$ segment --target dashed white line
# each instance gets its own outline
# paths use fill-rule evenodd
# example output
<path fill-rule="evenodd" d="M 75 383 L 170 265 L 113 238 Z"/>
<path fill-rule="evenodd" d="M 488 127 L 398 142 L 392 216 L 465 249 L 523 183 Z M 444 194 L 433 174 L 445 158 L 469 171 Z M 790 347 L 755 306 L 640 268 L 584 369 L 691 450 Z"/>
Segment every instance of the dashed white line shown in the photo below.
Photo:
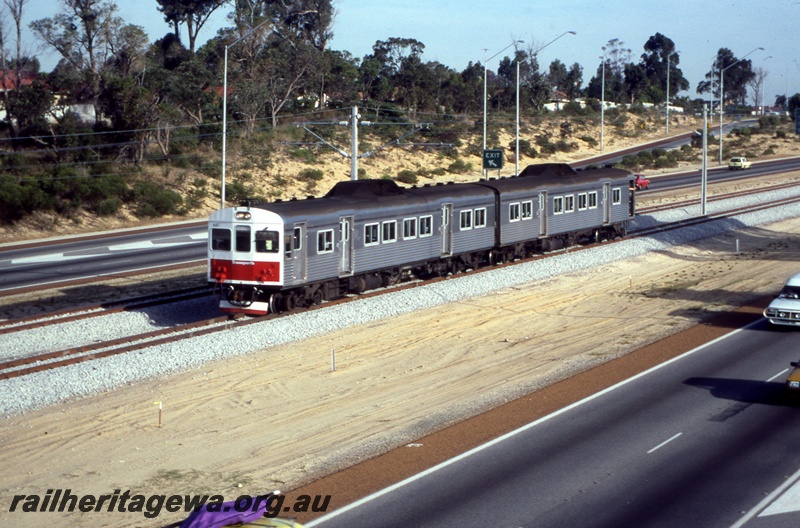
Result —
<path fill-rule="evenodd" d="M 770 382 L 788 372 L 789 370 L 790 369 L 786 368 L 774 376 L 766 380 L 766 382 Z"/>
<path fill-rule="evenodd" d="M 653 448 L 648 451 L 647 450 L 647 454 L 650 454 L 674 440 L 681 436 L 684 433 L 680 432 L 682 433 L 678 433 L 670 438 L 659 444 Z"/>

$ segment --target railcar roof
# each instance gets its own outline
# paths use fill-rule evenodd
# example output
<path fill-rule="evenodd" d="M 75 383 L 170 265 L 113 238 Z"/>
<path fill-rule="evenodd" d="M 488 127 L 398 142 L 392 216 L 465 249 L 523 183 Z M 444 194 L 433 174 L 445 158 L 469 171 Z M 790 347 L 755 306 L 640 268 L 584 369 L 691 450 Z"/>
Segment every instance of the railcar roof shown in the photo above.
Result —
<path fill-rule="evenodd" d="M 607 181 L 611 182 L 630 179 L 633 175 L 629 171 L 611 168 L 591 169 L 576 171 L 566 164 L 554 164 L 546 164 L 530 165 L 516 176 L 489 180 L 478 182 L 486 187 L 490 187 L 502 192 L 508 192 L 540 189 L 550 191 L 561 191 L 562 189 L 578 187 L 583 185 Z"/>

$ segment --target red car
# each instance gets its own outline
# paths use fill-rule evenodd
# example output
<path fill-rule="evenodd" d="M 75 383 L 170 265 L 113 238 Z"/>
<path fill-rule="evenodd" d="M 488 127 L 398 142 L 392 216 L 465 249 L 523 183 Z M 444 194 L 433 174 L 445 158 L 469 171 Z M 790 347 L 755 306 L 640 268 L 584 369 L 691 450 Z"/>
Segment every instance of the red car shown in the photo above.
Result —
<path fill-rule="evenodd" d="M 641 174 L 636 174 L 635 184 L 636 190 L 642 190 L 648 188 L 650 184 L 650 180 L 646 178 Z"/>

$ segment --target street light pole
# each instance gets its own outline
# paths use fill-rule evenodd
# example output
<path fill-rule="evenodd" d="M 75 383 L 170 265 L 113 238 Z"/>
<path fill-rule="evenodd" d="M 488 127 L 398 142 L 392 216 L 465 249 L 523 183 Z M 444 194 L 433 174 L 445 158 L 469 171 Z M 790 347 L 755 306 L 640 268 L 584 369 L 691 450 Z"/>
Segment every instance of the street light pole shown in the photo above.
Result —
<path fill-rule="evenodd" d="M 719 162 L 721 165 L 723 158 L 723 126 L 724 104 L 724 72 L 728 69 L 739 63 L 752 53 L 758 50 L 764 50 L 764 47 L 757 47 L 746 54 L 735 62 L 720 70 L 720 110 L 719 133 Z"/>
<path fill-rule="evenodd" d="M 520 118 L 519 91 L 520 87 L 520 63 L 518 59 L 516 62 L 516 108 L 515 131 L 515 175 L 519 175 L 519 134 L 520 124 L 519 126 Z"/>
<path fill-rule="evenodd" d="M 520 65 L 519 60 L 517 60 L 516 69 L 516 125 L 515 148 L 515 175 L 519 175 L 519 113 L 520 107 L 519 102 L 520 80 Z M 538 56 L 538 53 L 551 44 L 567 34 L 575 35 L 576 31 L 568 31 L 561 34 L 543 46 L 533 54 L 534 58 Z"/>
<path fill-rule="evenodd" d="M 256 26 L 246 33 L 229 44 L 224 47 L 224 65 L 223 88 L 223 124 L 222 139 L 221 180 L 221 208 L 225 208 L 226 194 L 226 142 L 227 134 L 227 91 L 228 52 L 229 48 L 248 37 L 258 29 L 272 20 L 267 19 Z"/>
<path fill-rule="evenodd" d="M 484 152 L 486 149 L 487 121 L 487 100 L 488 96 L 487 81 L 488 77 L 487 70 L 487 63 L 495 57 L 502 53 L 509 48 L 518 44 L 525 42 L 521 40 L 516 40 L 492 56 L 484 60 L 484 80 L 483 109 L 483 139 L 482 146 Z M 485 55 L 487 50 L 488 49 L 484 49 Z"/>
<path fill-rule="evenodd" d="M 600 151 L 602 152 L 604 148 L 604 123 L 605 93 L 605 80 L 606 58 L 606 49 L 607 48 L 603 47 L 602 65 L 601 84 L 601 116 L 600 139 Z"/>
<path fill-rule="evenodd" d="M 665 135 L 668 136 L 669 134 L 669 119 L 670 97 L 670 71 L 671 67 L 670 58 L 677 52 L 672 52 L 667 55 L 667 74 L 666 97 L 666 120 L 665 127 L 666 125 Z"/>
<path fill-rule="evenodd" d="M 764 73 L 761 80 L 761 94 L 762 92 L 761 101 L 761 115 L 764 116 L 765 114 L 765 82 L 766 74 Z M 772 58 L 772 56 L 767 56 L 762 62 Z M 762 70 L 763 73 L 763 67 Z"/>

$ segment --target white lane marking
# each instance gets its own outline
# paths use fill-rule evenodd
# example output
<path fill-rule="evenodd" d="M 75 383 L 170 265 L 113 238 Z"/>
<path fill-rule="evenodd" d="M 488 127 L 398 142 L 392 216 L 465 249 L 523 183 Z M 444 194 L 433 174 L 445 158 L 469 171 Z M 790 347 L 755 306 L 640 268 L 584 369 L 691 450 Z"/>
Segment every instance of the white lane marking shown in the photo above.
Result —
<path fill-rule="evenodd" d="M 419 473 L 367 496 L 341 508 L 309 522 L 303 526 L 310 528 L 363 505 L 420 479 L 504 441 L 558 416 L 615 390 L 629 383 L 654 372 L 672 363 L 680 360 L 762 322 L 764 318 L 760 319 L 741 328 L 728 333 L 672 359 L 658 365 L 561 409 L 483 444 Z"/>
<path fill-rule="evenodd" d="M 88 255 L 67 256 L 63 253 L 52 253 L 54 254 L 49 254 L 13 259 L 9 261 L 4 261 L 9 263 L 9 265 L 20 265 L 42 263 L 82 259 L 92 256 Z"/>
<path fill-rule="evenodd" d="M 647 454 L 650 454 L 674 440 L 681 436 L 684 433 L 680 432 L 682 433 L 678 433 L 672 437 L 659 444 L 647 452 Z"/>
<path fill-rule="evenodd" d="M 800 481 L 794 483 L 792 486 L 767 508 L 759 514 L 759 517 L 783 513 L 788 513 L 798 511 L 800 511 Z"/>
<path fill-rule="evenodd" d="M 191 240 L 167 243 L 160 243 L 156 240 L 150 241 L 151 240 L 107 246 L 95 248 L 96 253 L 88 253 L 77 255 L 68 255 L 64 253 L 56 253 L 13 259 L 9 261 L 9 265 L 20 265 L 73 260 L 91 258 L 101 255 L 108 255 L 109 253 L 148 249 L 154 248 L 156 244 L 163 248 L 192 244 L 199 240 L 207 239 L 207 233 L 191 234 L 190 236 Z"/>
<path fill-rule="evenodd" d="M 83 279 L 117 275 L 121 274 L 123 272 L 111 272 L 107 273 L 93 274 L 79 276 L 68 279 L 61 279 L 45 282 L 37 283 L 37 286 L 43 286 L 53 284 L 68 284 L 68 283 Z M 124 273 L 131 273 L 152 270 L 158 270 L 172 265 L 157 265 L 146 267 L 136 268 L 125 271 Z M 188 266 L 206 264 L 207 260 L 202 260 L 187 261 L 176 263 Z M 18 287 L 8 288 L 0 287 L 0 291 L 24 290 L 26 287 Z"/>
<path fill-rule="evenodd" d="M 790 369 L 786 368 L 774 376 L 766 380 L 766 382 L 770 382 L 788 372 L 789 370 Z"/>
<path fill-rule="evenodd" d="M 800 477 L 800 469 L 797 471 L 782 484 L 749 511 L 734 524 L 730 528 L 741 528 L 788 488 L 795 485 Z M 794 511 L 798 509 L 796 506 L 794 509 L 786 511 Z M 770 514 L 764 513 L 765 516 Z"/>

